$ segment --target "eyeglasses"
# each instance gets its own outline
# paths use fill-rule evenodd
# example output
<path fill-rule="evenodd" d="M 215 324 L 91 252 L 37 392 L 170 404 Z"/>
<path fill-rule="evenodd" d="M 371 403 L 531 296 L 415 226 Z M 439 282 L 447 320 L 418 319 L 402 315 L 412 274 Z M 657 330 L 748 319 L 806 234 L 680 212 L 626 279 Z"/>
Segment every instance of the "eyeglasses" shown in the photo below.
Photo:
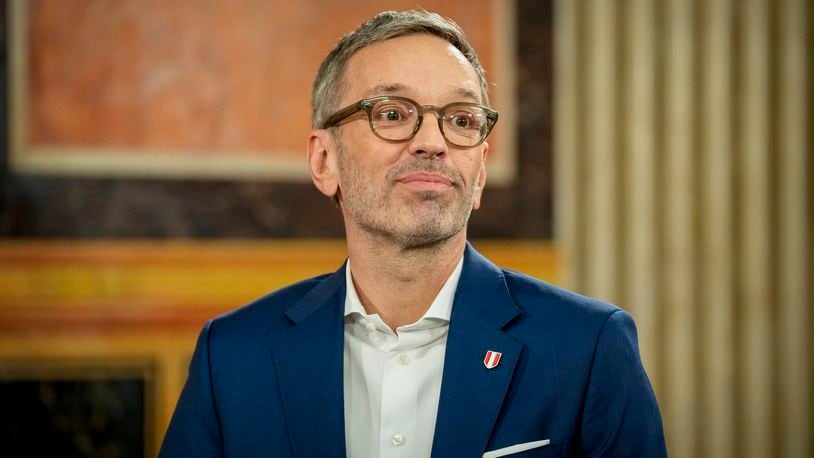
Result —
<path fill-rule="evenodd" d="M 365 111 L 372 131 L 377 137 L 390 142 L 404 142 L 413 138 L 420 129 L 425 113 L 432 112 L 436 114 L 440 131 L 449 145 L 461 148 L 471 148 L 483 143 L 498 120 L 498 112 L 477 103 L 456 102 L 440 107 L 429 105 L 421 105 L 408 98 L 396 96 L 381 96 L 361 100 L 334 113 L 322 124 L 325 129 L 336 126 L 343 120 L 360 111 Z"/>

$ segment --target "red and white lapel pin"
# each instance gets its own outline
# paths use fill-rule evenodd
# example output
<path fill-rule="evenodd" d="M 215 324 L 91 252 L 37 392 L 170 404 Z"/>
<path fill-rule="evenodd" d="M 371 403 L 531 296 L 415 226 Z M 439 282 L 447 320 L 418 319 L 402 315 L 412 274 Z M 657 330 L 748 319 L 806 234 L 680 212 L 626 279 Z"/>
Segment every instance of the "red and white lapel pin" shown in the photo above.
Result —
<path fill-rule="evenodd" d="M 502 355 L 502 353 L 491 350 L 487 351 L 483 362 L 485 367 L 488 369 L 492 369 L 498 366 Z"/>

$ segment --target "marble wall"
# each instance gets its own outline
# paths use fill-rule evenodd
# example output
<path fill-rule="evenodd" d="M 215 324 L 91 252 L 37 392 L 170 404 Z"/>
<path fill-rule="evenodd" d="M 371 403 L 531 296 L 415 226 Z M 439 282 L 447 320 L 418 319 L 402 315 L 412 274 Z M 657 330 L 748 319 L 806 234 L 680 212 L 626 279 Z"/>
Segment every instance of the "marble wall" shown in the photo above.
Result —
<path fill-rule="evenodd" d="M 214 175 L 209 177 L 142 177 L 125 174 L 55 172 L 47 167 L 30 169 L 11 166 L 9 120 L 18 114 L 14 95 L 6 92 L 2 109 L 0 160 L 0 236 L 13 237 L 215 238 L 342 237 L 343 229 L 338 210 L 305 180 L 252 177 L 233 178 Z M 208 43 L 217 49 L 217 42 L 186 20 L 188 31 L 165 62 L 151 66 L 159 70 L 173 69 L 172 62 L 177 61 L 180 69 L 196 65 L 202 66 L 204 82 L 193 80 L 189 85 L 175 84 L 157 95 L 151 92 L 136 101 L 161 105 L 169 118 L 154 124 L 149 119 L 124 117 L 111 98 L 126 91 L 126 87 L 105 90 L 105 97 L 91 97 L 108 72 L 127 80 L 127 61 L 127 52 L 105 66 L 70 71 L 88 97 L 104 115 L 98 121 L 88 120 L 79 100 L 60 91 L 58 68 L 70 68 L 71 58 L 84 62 L 89 56 L 45 50 L 29 63 L 40 71 L 30 73 L 28 107 L 40 114 L 30 118 L 28 136 L 45 144 L 68 140 L 79 142 L 180 144 L 212 149 L 236 139 L 227 135 L 228 122 L 212 122 L 212 115 L 240 118 L 255 105 L 219 106 L 185 90 L 218 91 L 217 75 L 194 53 Z M 486 60 L 488 74 L 512 75 L 516 102 L 505 101 L 511 114 L 504 109 L 505 128 L 511 133 L 496 132 L 517 144 L 509 173 L 514 178 L 488 184 L 483 207 L 472 215 L 471 235 L 476 238 L 550 238 L 552 234 L 552 52 L 551 1 L 502 2 L 480 1 L 483 11 L 510 15 L 503 22 L 510 34 L 493 42 L 508 45 L 511 55 Z M 49 35 L 48 24 L 64 22 L 65 17 L 37 10 L 50 2 L 30 2 L 28 40 L 60 40 Z M 84 30 L 85 41 L 133 41 L 140 25 L 114 18 L 110 20 L 122 27 L 104 27 L 95 34 Z M 15 74 L 14 61 L 8 52 L 18 44 L 9 41 L 10 30 L 5 31 L 2 50 L 3 88 Z M 266 129 L 258 128 L 241 137 L 247 149 L 275 146 Z M 274 59 L 258 60 L 252 56 L 231 56 L 235 64 L 268 72 Z M 99 6 L 83 8 L 75 17 L 78 28 L 98 13 Z M 257 48 L 258 53 L 277 45 L 285 56 L 295 52 L 289 42 L 280 41 Z M 462 24 L 472 22 L 473 36 L 486 27 L 474 20 L 478 17 L 460 12 Z M 199 114 L 171 115 L 185 106 L 187 98 L 197 103 Z M 14 2 L 7 2 L 3 24 L 14 26 Z M 59 103 L 78 106 L 75 113 L 45 109 Z M 517 64 L 501 73 L 490 60 Z M 174 43 L 172 35 L 157 33 L 149 38 Z M 459 4 L 446 2 L 443 7 L 452 16 Z M 166 127 L 176 125 L 178 132 L 165 139 Z M 258 14 L 269 20 L 275 14 L 263 8 Z M 243 6 L 225 9 L 252 9 L 252 2 L 238 2 Z M 312 65 L 306 65 L 309 74 L 291 77 L 312 79 Z M 233 89 L 234 84 L 224 80 L 221 92 Z M 286 152 L 305 141 L 278 147 Z M 55 126 L 74 126 L 75 132 L 58 130 Z M 308 105 L 308 94 L 299 94 L 300 103 Z M 274 98 L 257 88 L 262 100 Z M 402 1 L 388 6 L 403 7 L 413 3 Z M 308 117 L 307 110 L 294 111 L 297 116 Z M 192 55 L 183 56 L 184 42 Z M 139 2 L 126 3 L 132 12 Z M 284 98 L 279 105 L 290 105 L 294 102 Z M 370 8 L 369 2 L 359 2 L 360 8 Z M 195 13 L 211 19 L 215 14 Z M 201 127 L 198 121 L 210 124 L 210 128 Z M 210 160 L 204 154 L 198 163 Z"/>

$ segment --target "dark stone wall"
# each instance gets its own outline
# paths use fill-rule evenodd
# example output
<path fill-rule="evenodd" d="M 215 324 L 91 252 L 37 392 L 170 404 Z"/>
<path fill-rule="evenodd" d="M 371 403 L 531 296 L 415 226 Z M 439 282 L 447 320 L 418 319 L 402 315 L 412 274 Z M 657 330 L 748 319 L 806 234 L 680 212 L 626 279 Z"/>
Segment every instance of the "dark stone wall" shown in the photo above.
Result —
<path fill-rule="evenodd" d="M 177 180 L 44 176 L 12 173 L 8 167 L 8 95 L 6 91 L 8 38 L 4 2 L 0 53 L 0 98 L 0 141 L 0 237 L 132 238 L 189 238 L 342 237 L 344 232 L 338 208 L 309 184 L 256 181 Z M 551 238 L 553 218 L 552 124 L 553 120 L 553 0 L 517 0 L 517 114 L 518 162 L 517 178 L 511 186 L 486 186 L 482 208 L 473 214 L 469 234 L 474 238 Z"/>
<path fill-rule="evenodd" d="M 0 381 L 0 399 L 4 408 L 0 418 L 0 454 L 11 457 L 34 456 L 53 457 L 144 457 L 147 438 L 145 427 L 145 381 L 140 379 L 106 380 L 28 380 Z"/>

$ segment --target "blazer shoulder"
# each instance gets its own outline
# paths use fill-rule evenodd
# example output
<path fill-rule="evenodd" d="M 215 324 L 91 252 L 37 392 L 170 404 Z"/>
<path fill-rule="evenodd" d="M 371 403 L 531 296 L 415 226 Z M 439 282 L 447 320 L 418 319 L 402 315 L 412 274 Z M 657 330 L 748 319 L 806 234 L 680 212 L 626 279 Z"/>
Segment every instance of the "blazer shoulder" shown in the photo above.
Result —
<path fill-rule="evenodd" d="M 287 309 L 316 288 L 321 285 L 330 277 L 336 274 L 325 274 L 303 280 L 274 291 L 247 304 L 211 319 L 211 328 L 216 328 L 221 332 L 236 331 L 242 333 L 250 332 L 254 330 L 262 330 L 266 331 L 284 326 L 288 321 L 284 314 Z"/>
<path fill-rule="evenodd" d="M 578 323 L 595 322 L 603 323 L 614 313 L 623 310 L 617 306 L 601 300 L 585 296 L 522 273 L 506 269 L 501 269 L 505 278 L 507 287 L 515 302 L 523 311 L 528 318 L 544 317 L 548 320 L 565 321 Z"/>

